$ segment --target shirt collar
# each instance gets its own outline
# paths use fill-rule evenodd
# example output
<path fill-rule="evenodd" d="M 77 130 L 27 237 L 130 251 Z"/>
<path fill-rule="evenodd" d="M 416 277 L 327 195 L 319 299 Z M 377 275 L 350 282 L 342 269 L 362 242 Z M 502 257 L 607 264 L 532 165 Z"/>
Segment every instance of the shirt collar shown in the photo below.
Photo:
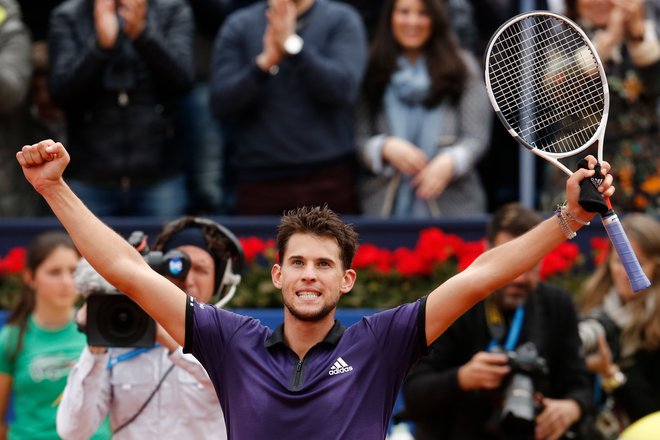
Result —
<path fill-rule="evenodd" d="M 333 326 L 321 343 L 326 343 L 335 347 L 346 329 L 338 320 L 335 320 Z M 284 325 L 282 322 L 276 329 L 270 337 L 265 341 L 264 346 L 268 348 L 281 344 L 286 346 L 284 339 Z"/>

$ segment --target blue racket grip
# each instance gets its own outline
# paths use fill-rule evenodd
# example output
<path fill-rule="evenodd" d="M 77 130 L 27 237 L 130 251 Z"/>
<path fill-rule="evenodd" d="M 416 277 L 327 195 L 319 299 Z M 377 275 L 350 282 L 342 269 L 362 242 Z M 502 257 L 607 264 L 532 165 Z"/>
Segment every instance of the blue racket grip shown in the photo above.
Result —
<path fill-rule="evenodd" d="M 622 263 L 631 285 L 634 292 L 638 292 L 647 288 L 651 285 L 649 280 L 643 271 L 626 235 L 624 230 L 618 217 L 611 209 L 606 215 L 602 216 L 602 222 L 613 245 Z"/>

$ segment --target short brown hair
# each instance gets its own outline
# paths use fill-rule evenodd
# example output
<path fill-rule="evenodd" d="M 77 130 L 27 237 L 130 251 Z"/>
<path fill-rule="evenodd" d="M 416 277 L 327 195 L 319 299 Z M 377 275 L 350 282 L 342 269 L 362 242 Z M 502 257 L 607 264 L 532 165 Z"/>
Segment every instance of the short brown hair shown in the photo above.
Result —
<path fill-rule="evenodd" d="M 487 237 L 488 243 L 493 246 L 496 235 L 501 232 L 507 233 L 514 237 L 517 237 L 532 229 L 541 222 L 541 218 L 537 212 L 519 203 L 513 202 L 502 206 L 494 213 L 487 227 Z"/>
<path fill-rule="evenodd" d="M 358 246 L 357 242 L 358 236 L 351 224 L 344 223 L 335 212 L 334 212 L 325 205 L 313 207 L 305 206 L 285 212 L 277 229 L 277 245 L 281 260 L 284 255 L 291 236 L 297 233 L 310 234 L 322 237 L 331 237 L 336 239 L 340 252 L 340 258 L 345 269 L 350 269 Z"/>

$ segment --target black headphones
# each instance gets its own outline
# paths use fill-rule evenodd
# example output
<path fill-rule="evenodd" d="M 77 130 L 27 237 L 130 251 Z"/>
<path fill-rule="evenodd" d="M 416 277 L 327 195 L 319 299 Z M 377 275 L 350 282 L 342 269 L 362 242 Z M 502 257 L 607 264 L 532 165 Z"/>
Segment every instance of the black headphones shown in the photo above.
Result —
<path fill-rule="evenodd" d="M 206 248 L 212 256 L 215 262 L 215 294 L 220 300 L 215 304 L 219 307 L 224 306 L 234 295 L 241 280 L 241 273 L 245 265 L 244 254 L 241 243 L 235 235 L 225 227 L 218 223 L 206 218 L 189 216 L 185 216 L 166 224 L 153 247 L 162 251 L 178 232 L 192 227 L 200 229 L 204 235 L 204 240 L 207 244 Z M 222 258 L 209 242 L 206 236 L 210 231 L 214 231 L 222 237 L 224 244 L 228 245 L 229 258 Z M 167 238 L 162 236 L 167 233 Z"/>

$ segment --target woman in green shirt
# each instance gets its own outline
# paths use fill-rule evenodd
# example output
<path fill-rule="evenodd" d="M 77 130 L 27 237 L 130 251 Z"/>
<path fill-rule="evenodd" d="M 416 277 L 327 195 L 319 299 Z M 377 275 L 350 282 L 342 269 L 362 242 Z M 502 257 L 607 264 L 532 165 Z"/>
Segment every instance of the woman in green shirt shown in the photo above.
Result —
<path fill-rule="evenodd" d="M 78 295 L 74 283 L 73 275 L 80 256 L 68 235 L 63 232 L 44 232 L 34 239 L 27 250 L 22 293 L 5 326 L 0 330 L 0 408 L 1 426 L 0 439 L 59 439 L 56 430 L 56 413 L 59 400 L 71 368 L 78 358 L 86 342 L 84 334 L 79 333 L 73 320 L 75 303 Z M 8 430 L 5 422 L 10 394 L 13 396 L 13 420 L 9 422 Z M 95 438 L 110 438 L 107 425 L 102 425 Z"/>

